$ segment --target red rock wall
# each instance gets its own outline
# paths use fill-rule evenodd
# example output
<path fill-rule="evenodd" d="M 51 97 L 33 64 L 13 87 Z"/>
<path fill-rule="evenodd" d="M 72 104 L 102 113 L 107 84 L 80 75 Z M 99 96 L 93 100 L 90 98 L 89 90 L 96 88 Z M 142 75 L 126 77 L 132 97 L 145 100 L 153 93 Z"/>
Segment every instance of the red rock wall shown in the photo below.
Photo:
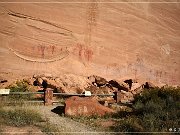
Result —
<path fill-rule="evenodd" d="M 180 80 L 180 52 L 179 54 L 180 46 L 180 20 L 179 16 L 180 12 L 180 3 L 99 3 L 95 1 L 92 3 L 69 3 L 64 3 L 0 3 L 0 63 L 0 72 L 14 72 L 22 74 L 47 73 L 55 74 L 70 73 L 81 75 L 85 75 L 95 74 L 110 79 L 116 78 L 117 79 L 130 78 L 150 81 L 158 83 L 166 83 L 172 85 L 179 84 Z"/>

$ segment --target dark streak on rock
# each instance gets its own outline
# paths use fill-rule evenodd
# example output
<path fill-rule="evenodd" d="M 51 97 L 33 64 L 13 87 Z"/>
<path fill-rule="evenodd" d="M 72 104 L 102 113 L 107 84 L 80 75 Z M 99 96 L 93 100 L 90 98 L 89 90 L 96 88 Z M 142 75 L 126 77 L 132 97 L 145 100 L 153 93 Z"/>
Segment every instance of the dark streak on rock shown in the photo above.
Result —
<path fill-rule="evenodd" d="M 8 11 L 8 15 L 13 16 L 20 18 L 25 18 L 23 19 L 27 18 L 28 19 L 37 21 L 42 22 L 46 24 L 48 24 L 58 28 L 63 29 L 69 32 L 73 32 L 72 31 L 62 27 L 63 26 L 60 26 L 57 24 L 46 21 L 38 18 L 33 17 L 23 14 L 14 12 L 10 10 Z"/>

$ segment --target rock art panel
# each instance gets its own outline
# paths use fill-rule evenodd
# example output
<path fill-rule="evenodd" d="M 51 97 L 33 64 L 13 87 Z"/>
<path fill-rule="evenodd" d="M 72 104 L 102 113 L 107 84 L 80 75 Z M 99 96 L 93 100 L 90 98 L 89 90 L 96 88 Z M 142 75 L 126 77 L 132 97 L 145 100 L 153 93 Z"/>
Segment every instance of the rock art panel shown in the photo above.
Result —
<path fill-rule="evenodd" d="M 180 37 L 179 29 L 180 25 L 179 10 L 180 12 L 179 3 L 159 3 L 155 4 L 150 3 L 108 3 L 100 3 L 96 0 L 90 0 L 85 3 L 44 3 L 30 3 L 26 4 L 8 3 L 0 3 L 0 63 L 0 70 L 6 72 L 10 72 L 22 74 L 34 74 L 46 72 L 54 75 L 68 73 L 76 74 L 84 76 L 95 75 L 101 76 L 109 80 L 116 79 L 120 80 L 129 78 L 160 83 L 177 85 L 180 81 L 180 65 L 179 61 L 180 55 L 179 51 Z"/>
<path fill-rule="evenodd" d="M 12 29 L 4 29 L 3 31 L 9 32 L 10 36 L 12 39 L 8 46 L 9 50 L 13 53 L 18 57 L 28 61 L 37 62 L 51 62 L 63 59 L 69 55 L 68 49 L 67 48 L 72 46 L 74 42 L 74 38 L 71 30 L 69 30 L 58 24 L 53 23 L 42 19 L 11 11 L 7 11 L 7 15 L 13 23 L 12 24 L 15 30 L 15 31 L 10 30 Z"/>

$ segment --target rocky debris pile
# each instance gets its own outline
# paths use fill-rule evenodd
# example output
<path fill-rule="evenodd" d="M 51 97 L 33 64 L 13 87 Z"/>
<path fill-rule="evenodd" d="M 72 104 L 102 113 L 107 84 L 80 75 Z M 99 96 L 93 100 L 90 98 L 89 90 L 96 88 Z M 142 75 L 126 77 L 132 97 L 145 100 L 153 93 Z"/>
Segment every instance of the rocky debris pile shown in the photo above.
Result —
<path fill-rule="evenodd" d="M 134 98 L 136 95 L 141 93 L 144 89 L 145 88 L 147 89 L 156 87 L 153 83 L 149 82 L 147 82 L 144 84 L 138 83 L 137 80 L 129 79 L 122 81 L 115 80 L 111 80 L 105 83 L 104 85 L 106 89 L 109 93 L 107 94 L 111 94 L 115 92 L 119 93 L 116 95 L 120 97 L 116 97 L 118 98 L 118 102 L 123 103 L 131 103 L 134 99 Z M 106 99 L 108 102 L 107 98 Z"/>
<path fill-rule="evenodd" d="M 81 115 L 85 116 L 98 115 L 102 116 L 109 113 L 113 113 L 115 112 L 111 109 L 102 105 L 94 98 L 87 97 L 81 98 L 83 97 L 76 97 L 75 96 L 68 98 L 65 102 L 65 115 L 76 116 Z"/>
<path fill-rule="evenodd" d="M 126 104 L 130 104 L 133 102 L 134 98 L 137 94 L 139 94 L 145 89 L 153 88 L 156 86 L 150 82 L 146 82 L 143 84 L 138 83 L 136 80 L 128 79 L 123 81 L 115 80 L 111 80 L 109 81 L 102 77 L 93 75 L 88 77 L 74 75 L 72 74 L 65 74 L 58 77 L 55 77 L 49 74 L 45 74 L 43 75 L 35 75 L 31 78 L 29 78 L 24 80 L 22 80 L 27 82 L 30 86 L 36 86 L 33 92 L 44 89 L 49 88 L 53 89 L 55 93 L 56 92 L 62 93 L 81 94 L 85 92 L 86 91 L 90 91 L 92 95 L 93 94 L 95 95 L 92 100 L 92 98 L 84 97 L 71 97 L 66 100 L 66 114 L 69 115 L 91 115 L 95 113 L 100 114 L 98 115 L 103 115 L 107 112 L 112 112 L 112 110 L 108 107 L 112 106 L 116 104 L 116 106 L 121 103 Z M 109 94 L 112 96 L 96 96 L 101 94 L 103 95 Z M 6 80 L 0 80 L 1 82 L 0 84 L 6 82 Z M 41 96 L 36 96 L 39 97 Z"/>
<path fill-rule="evenodd" d="M 58 92 L 63 93 L 72 93 L 76 94 L 77 93 L 79 94 L 83 92 L 85 88 L 88 88 L 86 87 L 90 86 L 90 82 L 86 77 L 73 75 L 71 74 L 64 74 L 64 75 L 57 77 L 50 77 L 50 76 L 48 77 L 44 75 L 38 76 L 34 76 L 32 77 L 36 80 L 34 80 L 33 85 L 38 86 L 40 86 L 44 88 L 50 88 L 54 89 Z"/>
<path fill-rule="evenodd" d="M 136 95 L 141 93 L 144 87 L 145 88 L 147 89 L 155 87 L 155 85 L 149 82 L 147 82 L 143 84 L 138 83 L 137 81 L 132 79 L 128 79 L 123 81 L 115 80 L 111 80 L 109 81 L 102 77 L 94 75 L 88 76 L 90 77 L 79 76 L 71 74 L 65 74 L 58 77 L 53 77 L 53 76 L 49 74 L 45 74 L 43 75 L 34 75 L 33 78 L 29 79 L 29 84 L 37 86 L 39 88 L 50 88 L 54 89 L 54 92 L 64 93 L 81 94 L 85 92 L 85 91 L 89 91 L 93 94 L 113 94 L 117 91 L 118 101 L 120 103 L 131 103 Z M 111 96 L 95 96 L 98 101 L 99 101 L 107 107 L 109 103 L 112 103 L 116 102 L 115 97 Z"/>
<path fill-rule="evenodd" d="M 34 75 L 33 77 L 34 81 L 32 83 L 32 80 L 30 81 L 32 85 L 33 85 L 45 88 L 51 88 L 56 90 L 57 92 L 66 93 L 80 94 L 84 92 L 85 91 L 91 91 L 92 94 L 113 94 L 114 90 L 111 86 L 110 88 L 108 81 L 105 79 L 101 77 L 97 76 L 91 76 L 87 77 L 74 75 L 70 74 L 65 74 L 58 77 L 47 76 L 43 75 Z"/>

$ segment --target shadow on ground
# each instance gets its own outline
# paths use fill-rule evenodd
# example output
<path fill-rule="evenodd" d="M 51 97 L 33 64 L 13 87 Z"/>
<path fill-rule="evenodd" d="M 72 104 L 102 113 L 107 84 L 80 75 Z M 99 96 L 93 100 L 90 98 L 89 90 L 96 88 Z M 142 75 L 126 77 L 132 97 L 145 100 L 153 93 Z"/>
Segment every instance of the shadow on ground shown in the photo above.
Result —
<path fill-rule="evenodd" d="M 59 115 L 61 115 L 65 114 L 65 106 L 57 106 L 57 107 L 51 110 L 51 112 L 53 112 Z"/>

